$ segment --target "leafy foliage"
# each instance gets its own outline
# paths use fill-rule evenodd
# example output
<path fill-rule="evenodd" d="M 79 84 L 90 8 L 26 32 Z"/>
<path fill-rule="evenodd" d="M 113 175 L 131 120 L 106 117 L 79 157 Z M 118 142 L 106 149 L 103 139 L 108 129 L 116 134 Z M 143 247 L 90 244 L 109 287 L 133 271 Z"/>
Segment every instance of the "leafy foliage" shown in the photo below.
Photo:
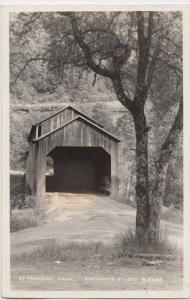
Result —
<path fill-rule="evenodd" d="M 135 164 L 130 162 L 135 160 L 135 136 L 143 136 L 142 125 L 146 128 L 149 143 L 148 148 L 149 156 L 147 162 L 149 169 L 150 185 L 155 181 L 156 173 L 155 166 L 160 161 L 159 157 L 167 152 L 171 159 L 177 161 L 181 148 L 175 149 L 170 137 L 167 151 L 163 151 L 165 143 L 172 130 L 176 114 L 180 107 L 178 102 L 182 100 L 182 17 L 181 12 L 79 12 L 75 13 L 63 12 L 43 12 L 11 14 L 10 23 L 10 64 L 12 103 L 17 104 L 29 103 L 34 104 L 53 102 L 74 102 L 85 103 L 96 102 L 95 106 L 84 109 L 90 112 L 109 129 L 114 133 L 122 137 L 125 141 L 120 148 L 121 158 L 119 163 L 121 180 L 120 186 L 125 193 L 125 197 L 135 193 L 125 186 L 127 180 L 131 186 L 140 182 L 134 178 Z M 41 116 L 41 111 L 31 115 L 26 114 L 23 119 L 23 129 L 19 131 L 19 118 L 14 112 L 11 121 L 11 165 L 18 164 L 20 157 L 24 157 L 27 146 L 26 138 L 31 124 Z M 101 104 L 102 100 L 110 102 L 118 99 L 127 110 L 116 117 Z M 174 175 L 175 164 L 170 163 L 167 173 L 168 177 L 167 188 L 172 189 L 170 182 Z M 164 202 L 168 205 L 175 200 L 168 200 L 169 194 L 165 188 L 165 198 Z M 140 117 L 141 121 L 137 135 L 137 127 L 130 126 L 135 119 L 137 124 Z M 181 176 L 176 176 L 178 184 L 182 187 Z M 182 194 L 181 192 L 173 197 L 181 200 Z M 138 157 L 142 167 L 145 157 Z"/>

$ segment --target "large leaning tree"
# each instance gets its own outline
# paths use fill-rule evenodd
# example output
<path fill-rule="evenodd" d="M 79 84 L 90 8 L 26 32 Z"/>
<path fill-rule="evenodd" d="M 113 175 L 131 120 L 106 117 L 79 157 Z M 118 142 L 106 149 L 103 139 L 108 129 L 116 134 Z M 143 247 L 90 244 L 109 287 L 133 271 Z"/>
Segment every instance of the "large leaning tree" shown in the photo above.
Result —
<path fill-rule="evenodd" d="M 175 12 L 92 12 L 62 12 L 34 14 L 32 21 L 42 18 L 41 25 L 48 35 L 49 41 L 43 51 L 38 55 L 30 54 L 17 74 L 16 80 L 24 70 L 33 62 L 39 60 L 46 62 L 49 72 L 55 72 L 60 79 L 63 75 L 64 68 L 69 67 L 88 69 L 94 73 L 93 85 L 95 84 L 98 76 L 102 76 L 111 83 L 110 88 L 112 88 L 118 100 L 130 113 L 133 119 L 136 139 L 136 201 L 137 205 L 136 224 L 136 239 L 139 244 L 143 244 L 143 240 L 147 239 L 154 244 L 159 240 L 160 224 L 160 216 L 166 175 L 169 161 L 177 143 L 183 126 L 183 112 L 182 91 L 179 95 L 177 113 L 163 144 L 160 148 L 159 155 L 155 160 L 154 181 L 149 179 L 149 155 L 148 151 L 149 131 L 145 109 L 146 104 L 156 86 L 157 81 L 160 77 L 169 76 L 174 89 L 180 89 L 182 85 L 182 43 L 181 12 Z M 30 23 L 25 22 L 28 27 L 23 26 L 22 30 L 30 28 Z"/>

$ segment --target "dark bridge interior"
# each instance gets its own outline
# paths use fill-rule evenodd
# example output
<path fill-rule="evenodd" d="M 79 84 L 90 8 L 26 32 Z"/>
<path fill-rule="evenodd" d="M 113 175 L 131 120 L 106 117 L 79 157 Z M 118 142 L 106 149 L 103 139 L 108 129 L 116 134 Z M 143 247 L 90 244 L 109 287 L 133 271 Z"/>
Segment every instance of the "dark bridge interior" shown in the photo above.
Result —
<path fill-rule="evenodd" d="M 93 192 L 96 193 L 104 193 L 109 194 L 111 187 L 111 159 L 109 154 L 103 149 L 99 147 L 57 147 L 48 154 L 48 157 L 51 157 L 53 162 L 52 170 L 52 174 L 46 175 L 46 192 L 60 192 L 83 193 Z"/>

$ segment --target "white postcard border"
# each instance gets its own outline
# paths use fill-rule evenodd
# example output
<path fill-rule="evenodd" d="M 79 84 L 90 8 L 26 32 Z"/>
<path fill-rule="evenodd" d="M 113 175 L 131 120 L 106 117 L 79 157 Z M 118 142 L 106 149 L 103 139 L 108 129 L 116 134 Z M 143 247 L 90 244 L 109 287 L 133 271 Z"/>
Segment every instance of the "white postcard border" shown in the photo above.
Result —
<path fill-rule="evenodd" d="M 72 6 L 66 5 L 48 5 L 37 5 L 33 6 L 29 5 L 4 6 L 2 12 L 2 39 L 3 43 L 2 56 L 2 141 L 2 241 L 2 271 L 3 269 L 2 284 L 3 296 L 11 298 L 185 298 L 189 297 L 190 277 L 189 279 L 190 261 L 190 237 L 189 233 L 190 229 L 190 203 L 189 199 L 190 191 L 190 123 L 189 119 L 190 105 L 190 85 L 189 81 L 190 75 L 190 5 L 184 5 L 124 5 L 117 6 L 115 5 L 100 5 L 96 6 L 92 5 L 76 5 Z M 183 10 L 183 47 L 184 61 L 183 65 L 184 69 L 184 217 L 185 221 L 184 226 L 184 281 L 183 290 L 177 291 L 119 291 L 50 291 L 46 292 L 40 291 L 13 291 L 10 287 L 10 226 L 9 222 L 10 218 L 9 213 L 10 208 L 9 201 L 10 197 L 9 178 L 9 94 L 9 32 L 9 12 L 17 11 L 37 11 L 76 10 L 119 10 L 160 10 L 164 11 Z"/>

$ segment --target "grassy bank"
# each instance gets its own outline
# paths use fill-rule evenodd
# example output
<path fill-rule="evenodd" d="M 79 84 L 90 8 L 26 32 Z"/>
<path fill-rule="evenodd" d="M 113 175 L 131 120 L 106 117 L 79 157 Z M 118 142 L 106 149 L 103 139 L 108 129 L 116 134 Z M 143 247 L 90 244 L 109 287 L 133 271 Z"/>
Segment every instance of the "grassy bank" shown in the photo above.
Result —
<path fill-rule="evenodd" d="M 156 258 L 152 255 L 143 258 L 137 257 L 130 257 L 119 252 L 115 240 L 113 244 L 93 243 L 73 243 L 61 244 L 53 240 L 47 240 L 30 253 L 28 252 L 18 256 L 12 256 L 11 263 L 11 280 L 13 289 L 28 290 L 126 290 L 149 289 L 161 290 L 172 289 L 178 289 L 182 287 L 182 263 L 180 259 L 176 257 L 175 261 L 168 259 L 164 260 Z"/>

